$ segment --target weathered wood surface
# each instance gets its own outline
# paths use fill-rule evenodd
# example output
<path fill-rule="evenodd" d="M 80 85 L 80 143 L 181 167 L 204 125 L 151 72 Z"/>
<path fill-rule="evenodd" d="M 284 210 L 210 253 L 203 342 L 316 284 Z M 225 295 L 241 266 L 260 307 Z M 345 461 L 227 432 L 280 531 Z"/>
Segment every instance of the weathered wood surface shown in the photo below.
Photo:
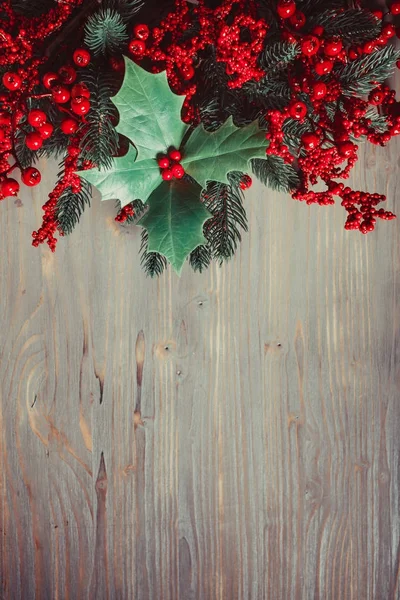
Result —
<path fill-rule="evenodd" d="M 120 599 L 124 600 L 257 599 L 386 600 L 399 598 L 400 540 L 399 503 L 400 263 L 399 222 L 383 223 L 369 236 L 343 231 L 344 209 L 308 207 L 255 185 L 246 198 L 251 227 L 234 262 L 200 276 L 185 268 L 181 279 L 170 273 L 155 281 L 144 279 L 137 256 L 139 233 L 113 222 L 114 204 L 95 201 L 74 234 L 60 243 L 56 254 L 31 248 L 31 232 L 39 224 L 43 199 L 55 175 L 48 165 L 44 183 L 32 193 L 3 203 L 0 212 L 1 276 L 0 386 L 1 390 L 1 567 L 2 599 Z M 388 149 L 367 148 L 351 182 L 360 189 L 388 192 L 388 206 L 400 213 L 398 174 L 400 144 L 395 142 Z"/>

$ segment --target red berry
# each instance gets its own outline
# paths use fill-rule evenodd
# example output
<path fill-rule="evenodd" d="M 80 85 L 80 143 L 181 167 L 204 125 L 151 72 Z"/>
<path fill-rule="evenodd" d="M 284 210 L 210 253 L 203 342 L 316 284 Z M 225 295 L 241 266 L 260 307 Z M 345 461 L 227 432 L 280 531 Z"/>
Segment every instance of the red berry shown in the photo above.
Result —
<path fill-rule="evenodd" d="M 68 153 L 71 157 L 75 158 L 79 156 L 81 151 L 79 147 L 77 146 L 69 146 L 68 149 Z"/>
<path fill-rule="evenodd" d="M 34 109 L 34 110 L 29 111 L 27 119 L 29 124 L 34 127 L 37 128 L 43 125 L 47 120 L 47 114 L 40 110 Z"/>
<path fill-rule="evenodd" d="M 302 42 L 301 45 L 301 50 L 303 55 L 308 56 L 312 56 L 317 53 L 320 46 L 320 42 L 318 38 L 315 36 L 306 36 Z"/>
<path fill-rule="evenodd" d="M 396 33 L 395 28 L 392 24 L 388 23 L 383 28 L 381 33 L 388 39 L 395 36 Z"/>
<path fill-rule="evenodd" d="M 333 67 L 333 63 L 332 61 L 327 59 L 323 59 L 315 64 L 314 68 L 317 74 L 321 76 L 327 74 L 331 72 Z"/>
<path fill-rule="evenodd" d="M 10 72 L 7 72 L 3 74 L 2 80 L 3 84 L 8 90 L 13 91 L 17 90 L 21 87 L 22 81 L 20 76 L 14 73 Z"/>
<path fill-rule="evenodd" d="M 355 60 L 359 55 L 357 49 L 353 48 L 350 48 L 348 52 L 348 56 L 351 60 Z"/>
<path fill-rule="evenodd" d="M 325 97 L 325 96 L 327 92 L 327 87 L 325 83 L 321 81 L 312 84 L 312 95 L 314 99 L 319 100 Z"/>
<path fill-rule="evenodd" d="M 37 129 L 39 133 L 43 139 L 48 139 L 52 134 L 54 130 L 53 124 L 49 123 L 45 123 Z"/>
<path fill-rule="evenodd" d="M 75 119 L 69 118 L 65 118 L 61 123 L 61 129 L 64 134 L 68 135 L 72 135 L 77 131 L 78 127 L 78 123 Z"/>
<path fill-rule="evenodd" d="M 68 89 L 60 85 L 55 85 L 52 89 L 52 95 L 55 102 L 59 104 L 63 104 L 69 101 L 70 97 L 70 93 Z"/>
<path fill-rule="evenodd" d="M 27 134 L 25 141 L 25 145 L 31 150 L 35 151 L 41 148 L 41 147 L 43 143 L 43 139 L 38 132 L 32 132 Z"/>
<path fill-rule="evenodd" d="M 318 36 L 316 37 L 321 37 L 323 35 L 324 31 L 324 27 L 320 26 L 315 26 L 312 31 L 313 35 Z"/>
<path fill-rule="evenodd" d="M 280 0 L 278 1 L 277 10 L 278 14 L 281 18 L 286 19 L 291 17 L 296 11 L 296 5 L 294 1 L 292 0 Z"/>
<path fill-rule="evenodd" d="M 367 42 L 363 45 L 362 50 L 364 54 L 371 54 L 376 47 L 376 46 L 375 42 L 371 41 L 369 42 Z"/>
<path fill-rule="evenodd" d="M 195 72 L 194 68 L 190 65 L 188 66 L 186 66 L 182 71 L 183 78 L 187 81 L 193 78 L 195 74 Z"/>
<path fill-rule="evenodd" d="M 384 92 L 381 90 L 373 90 L 369 95 L 368 99 L 370 104 L 378 106 L 378 105 L 382 104 L 383 100 L 384 100 L 385 96 Z"/>
<path fill-rule="evenodd" d="M 134 27 L 133 32 L 134 36 L 139 39 L 144 41 L 148 39 L 150 32 L 149 27 L 145 24 L 138 24 Z"/>
<path fill-rule="evenodd" d="M 46 89 L 51 89 L 58 79 L 58 75 L 56 73 L 52 72 L 47 72 L 43 77 L 43 83 Z"/>
<path fill-rule="evenodd" d="M 86 67 L 90 62 L 91 56 L 88 50 L 87 50 L 83 48 L 78 48 L 73 54 L 73 60 L 76 65 L 80 67 Z"/>
<path fill-rule="evenodd" d="M 330 40 L 326 40 L 324 46 L 324 54 L 330 57 L 334 57 L 338 55 L 341 51 L 343 47 L 343 42 L 339 39 L 334 39 Z"/>
<path fill-rule="evenodd" d="M 0 143 L 1 143 L 5 140 L 6 136 L 5 130 L 1 128 L 0 129 Z"/>
<path fill-rule="evenodd" d="M 90 98 L 90 92 L 86 84 L 82 83 L 77 83 L 79 84 L 75 84 L 72 88 L 71 93 L 72 98 L 76 98 L 80 96 L 84 97 L 88 99 Z"/>
<path fill-rule="evenodd" d="M 6 178 L 1 184 L 0 191 L 1 189 L 1 194 L 5 197 L 11 196 L 15 196 L 18 194 L 19 190 L 19 184 L 16 180 L 11 178 Z"/>
<path fill-rule="evenodd" d="M 172 168 L 172 173 L 174 177 L 178 179 L 182 179 L 185 173 L 184 168 L 179 164 L 175 164 Z"/>
<path fill-rule="evenodd" d="M 28 167 L 22 171 L 21 177 L 24 184 L 31 187 L 35 186 L 40 183 L 41 179 L 41 174 L 38 169 L 37 169 L 33 167 Z"/>
<path fill-rule="evenodd" d="M 379 20 L 382 20 L 383 16 L 383 12 L 379 10 L 374 10 L 370 12 Z"/>
<path fill-rule="evenodd" d="M 353 155 L 358 148 L 358 146 L 357 146 L 351 142 L 339 142 L 337 145 L 338 151 L 340 155 L 346 158 L 347 158 Z"/>
<path fill-rule="evenodd" d="M 320 140 L 319 136 L 313 133 L 306 133 L 302 135 L 301 140 L 302 144 L 306 150 L 313 150 L 319 146 Z"/>
<path fill-rule="evenodd" d="M 294 119 L 301 120 L 306 116 L 307 112 L 307 108 L 305 104 L 301 101 L 296 101 L 291 104 L 289 108 L 289 112 L 290 116 Z"/>
<path fill-rule="evenodd" d="M 170 160 L 167 158 L 169 157 L 162 157 L 158 159 L 158 164 L 161 169 L 168 169 L 170 166 Z"/>
<path fill-rule="evenodd" d="M 400 2 L 396 1 L 398 2 L 393 2 L 393 3 L 390 8 L 390 10 L 391 14 L 395 15 L 399 15 L 400 13 Z"/>
<path fill-rule="evenodd" d="M 239 184 L 239 187 L 243 190 L 249 189 L 252 185 L 252 178 L 248 175 L 247 174 L 243 176 Z"/>
<path fill-rule="evenodd" d="M 301 29 L 305 24 L 306 22 L 306 18 L 303 12 L 299 11 L 296 11 L 294 15 L 293 15 L 289 18 L 289 22 L 292 27 L 297 30 Z"/>
<path fill-rule="evenodd" d="M 173 178 L 173 174 L 172 170 L 168 169 L 164 169 L 161 174 L 163 180 L 168 181 L 169 181 Z"/>
<path fill-rule="evenodd" d="M 77 75 L 76 74 L 76 70 L 71 66 L 63 66 L 58 70 L 61 79 L 64 83 L 68 85 L 72 84 L 75 80 Z"/>
<path fill-rule="evenodd" d="M 129 44 L 129 49 L 132 54 L 136 56 L 140 56 L 143 55 L 146 49 L 146 45 L 144 41 L 136 39 L 133 39 Z"/>
<path fill-rule="evenodd" d="M 11 115 L 8 113 L 4 111 L 0 111 L 0 127 L 4 126 L 8 127 L 11 123 Z"/>
<path fill-rule="evenodd" d="M 83 116 L 84 115 L 88 113 L 90 109 L 90 104 L 89 100 L 83 97 L 77 97 L 72 99 L 71 104 L 71 109 L 75 114 Z"/>
<path fill-rule="evenodd" d="M 178 150 L 172 150 L 169 154 L 170 159 L 177 162 L 180 162 L 182 158 L 182 155 L 180 151 Z"/>

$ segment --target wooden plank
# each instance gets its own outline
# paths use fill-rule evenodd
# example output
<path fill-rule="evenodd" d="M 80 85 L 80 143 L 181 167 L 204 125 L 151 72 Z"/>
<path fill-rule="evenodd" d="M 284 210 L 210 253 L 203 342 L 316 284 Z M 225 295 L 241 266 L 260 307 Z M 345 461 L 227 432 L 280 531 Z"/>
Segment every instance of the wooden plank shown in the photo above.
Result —
<path fill-rule="evenodd" d="M 44 198 L 54 178 L 54 167 L 47 165 L 40 188 L 0 207 L 0 243 L 2 248 L 0 313 L 1 463 L 1 577 L 3 598 L 183 599 L 399 599 L 399 341 L 400 256 L 398 222 L 380 223 L 376 233 L 366 236 L 343 231 L 344 209 L 308 207 L 255 185 L 246 198 L 251 228 L 236 259 L 221 269 L 214 267 L 202 276 L 185 269 L 180 280 L 171 272 L 154 281 L 143 278 L 137 257 L 139 234 L 113 221 L 113 203 L 99 203 L 97 196 L 78 229 L 51 254 L 46 248 L 32 249 L 30 234 L 37 227 Z M 398 211 L 398 141 L 386 149 L 367 148 L 351 181 L 357 188 L 388 192 L 388 208 Z"/>

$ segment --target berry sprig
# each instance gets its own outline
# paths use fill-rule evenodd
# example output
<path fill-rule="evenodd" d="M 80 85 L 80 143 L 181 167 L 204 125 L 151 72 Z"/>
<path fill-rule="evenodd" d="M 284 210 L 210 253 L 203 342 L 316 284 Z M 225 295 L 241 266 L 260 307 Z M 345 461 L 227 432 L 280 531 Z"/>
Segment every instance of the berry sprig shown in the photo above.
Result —
<path fill-rule="evenodd" d="M 182 159 L 182 155 L 180 151 L 176 149 L 172 149 L 168 154 L 168 156 L 161 155 L 158 159 L 158 164 L 160 168 L 162 179 L 165 181 L 170 181 L 174 179 L 181 179 L 185 176 L 185 171 L 183 167 L 180 162 Z"/>

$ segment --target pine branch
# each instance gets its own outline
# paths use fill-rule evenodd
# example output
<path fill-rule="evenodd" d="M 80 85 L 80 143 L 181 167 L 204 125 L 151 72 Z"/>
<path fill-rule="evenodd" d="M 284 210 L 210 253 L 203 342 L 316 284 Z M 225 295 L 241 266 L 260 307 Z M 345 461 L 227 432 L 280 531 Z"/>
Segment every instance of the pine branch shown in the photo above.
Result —
<path fill-rule="evenodd" d="M 111 121 L 112 117 L 116 115 L 116 110 L 110 98 L 115 92 L 115 80 L 112 74 L 93 67 L 86 69 L 82 76 L 82 80 L 88 87 L 91 93 L 91 109 L 86 117 L 87 123 L 86 130 L 81 141 L 82 157 L 84 160 L 88 160 L 99 166 L 110 167 L 112 163 L 112 157 L 117 153 L 119 141 L 119 137 Z"/>
<path fill-rule="evenodd" d="M 91 200 L 91 185 L 85 180 L 80 178 L 81 186 L 81 190 L 76 193 L 72 192 L 71 188 L 67 188 L 59 198 L 56 209 L 56 217 L 60 228 L 64 234 L 69 235 L 73 230 L 79 221 L 81 216 L 85 210 L 86 206 L 90 206 Z"/>
<path fill-rule="evenodd" d="M 128 38 L 126 24 L 124 23 L 120 14 L 114 10 L 108 9 L 101 9 L 88 18 L 85 28 L 85 36 L 84 40 L 86 45 L 90 48 L 96 57 L 101 54 L 105 56 L 116 52 L 119 48 Z"/>
<path fill-rule="evenodd" d="M 261 68 L 265 70 L 268 75 L 272 73 L 275 76 L 277 72 L 286 68 L 300 53 L 300 49 L 299 45 L 288 42 L 277 42 L 266 46 L 263 52 L 260 56 L 259 63 Z"/>
<path fill-rule="evenodd" d="M 36 17 L 46 13 L 55 6 L 54 0 L 13 0 L 12 4 L 12 8 L 16 13 L 24 16 L 25 17 Z"/>
<path fill-rule="evenodd" d="M 299 177 L 295 169 L 284 161 L 281 157 L 273 155 L 269 155 L 264 159 L 253 159 L 251 162 L 252 170 L 255 176 L 265 185 L 276 191 L 288 192 L 299 187 L 300 183 Z"/>
<path fill-rule="evenodd" d="M 212 254 L 211 250 L 210 245 L 201 245 L 191 252 L 189 259 L 190 265 L 195 272 L 199 272 L 201 273 L 209 267 L 212 259 Z"/>
<path fill-rule="evenodd" d="M 351 44 L 358 45 L 374 39 L 379 36 L 381 29 L 381 23 L 370 11 L 354 8 L 356 9 L 348 9 L 342 13 L 335 10 L 328 10 L 308 20 L 307 27 L 310 32 L 316 25 L 324 27 L 324 36 L 330 37 L 339 36 L 345 44 Z"/>
<path fill-rule="evenodd" d="M 308 132 L 313 130 L 312 124 L 307 120 L 300 122 L 295 119 L 289 118 L 283 123 L 282 130 L 284 134 L 284 144 L 295 154 L 297 153 L 301 144 L 301 138 L 304 133 Z"/>
<path fill-rule="evenodd" d="M 141 259 L 141 265 L 145 272 L 147 276 L 153 277 L 161 275 L 167 267 L 167 261 L 165 257 L 158 253 L 154 252 L 147 252 L 148 244 L 148 235 L 147 231 L 143 228 L 141 236 L 141 245 L 140 249 Z"/>
<path fill-rule="evenodd" d="M 205 205 L 213 216 L 204 226 L 204 234 L 209 243 L 209 250 L 213 258 L 219 260 L 220 264 L 233 256 L 241 239 L 241 230 L 247 231 L 247 218 L 243 203 L 243 195 L 240 189 L 233 185 L 228 185 L 217 182 L 210 182 L 203 194 L 203 200 Z M 235 179 L 231 179 L 232 183 Z"/>
<path fill-rule="evenodd" d="M 371 54 L 361 56 L 338 69 L 336 73 L 341 83 L 343 94 L 349 96 L 364 96 L 370 93 L 379 83 L 383 83 L 387 78 L 393 74 L 396 62 L 400 57 L 400 51 L 391 46 L 387 46 L 382 48 L 378 48 Z"/>

